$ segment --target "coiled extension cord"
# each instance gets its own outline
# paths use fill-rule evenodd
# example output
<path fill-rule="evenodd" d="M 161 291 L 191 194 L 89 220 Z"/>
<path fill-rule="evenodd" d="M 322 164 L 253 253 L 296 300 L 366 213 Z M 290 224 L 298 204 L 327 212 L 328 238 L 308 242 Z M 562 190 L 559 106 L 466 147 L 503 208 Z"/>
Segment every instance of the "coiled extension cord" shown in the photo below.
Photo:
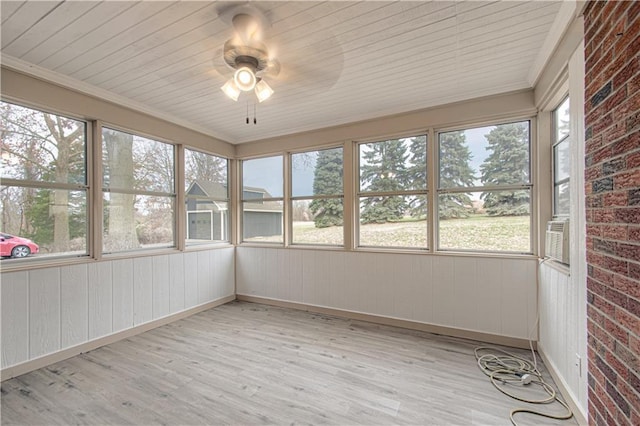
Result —
<path fill-rule="evenodd" d="M 533 363 L 525 359 L 498 348 L 481 346 L 474 349 L 478 365 L 482 372 L 489 377 L 494 387 L 507 396 L 520 401 L 536 404 L 548 404 L 556 401 L 567 410 L 567 414 L 561 415 L 549 414 L 525 408 L 517 408 L 510 411 L 510 420 L 513 425 L 518 426 L 513 416 L 518 413 L 527 413 L 559 420 L 566 420 L 571 418 L 573 414 L 569 407 L 557 394 L 553 387 L 544 381 L 537 367 L 536 357 L 532 347 Z M 541 399 L 529 399 L 518 396 L 508 391 L 508 386 L 499 386 L 499 384 L 506 385 L 536 385 L 541 387 L 548 396 Z"/>

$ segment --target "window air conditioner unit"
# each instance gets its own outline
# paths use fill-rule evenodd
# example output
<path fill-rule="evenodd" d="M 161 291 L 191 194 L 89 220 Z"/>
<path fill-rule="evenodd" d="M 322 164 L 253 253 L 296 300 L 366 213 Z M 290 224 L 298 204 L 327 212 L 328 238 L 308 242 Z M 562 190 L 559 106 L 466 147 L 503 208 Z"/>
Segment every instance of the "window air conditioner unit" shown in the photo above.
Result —
<path fill-rule="evenodd" d="M 569 263 L 569 219 L 565 220 L 548 221 L 545 242 L 545 253 L 547 257 L 568 265 Z"/>

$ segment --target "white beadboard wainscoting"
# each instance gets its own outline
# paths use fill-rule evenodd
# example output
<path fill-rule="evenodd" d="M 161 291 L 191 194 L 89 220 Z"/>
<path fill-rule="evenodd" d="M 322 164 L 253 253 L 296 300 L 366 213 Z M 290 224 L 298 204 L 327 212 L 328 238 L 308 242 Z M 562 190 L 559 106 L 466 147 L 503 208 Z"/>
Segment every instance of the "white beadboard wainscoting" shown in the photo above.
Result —
<path fill-rule="evenodd" d="M 393 253 L 352 252 L 287 248 L 240 247 L 236 248 L 236 291 L 239 297 L 248 296 L 381 317 L 391 318 L 490 335 L 519 339 L 537 339 L 536 321 L 537 307 L 537 261 L 533 258 L 495 258 L 466 256 Z"/>
<path fill-rule="evenodd" d="M 2 273 L 1 298 L 1 355 L 3 374 L 8 367 L 21 364 L 118 333 L 216 301 L 235 297 L 234 246 L 208 250 L 149 256 L 13 272 Z"/>
<path fill-rule="evenodd" d="M 587 355 L 581 335 L 586 329 L 586 319 L 581 313 L 579 304 L 587 304 L 580 294 L 580 288 L 567 272 L 543 263 L 540 267 L 539 292 L 540 320 L 538 349 L 544 356 L 545 362 L 554 374 L 556 383 L 563 388 L 563 394 L 569 397 L 568 402 L 577 404 L 572 408 L 580 410 L 582 418 L 586 418 L 587 396 Z"/>

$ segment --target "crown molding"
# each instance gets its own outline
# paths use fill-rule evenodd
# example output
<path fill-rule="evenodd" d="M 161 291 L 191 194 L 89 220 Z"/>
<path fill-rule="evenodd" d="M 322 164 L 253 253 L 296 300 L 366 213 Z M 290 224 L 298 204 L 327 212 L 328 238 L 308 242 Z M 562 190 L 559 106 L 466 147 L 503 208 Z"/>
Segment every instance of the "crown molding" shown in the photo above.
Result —
<path fill-rule="evenodd" d="M 186 128 L 220 140 L 228 143 L 233 144 L 229 135 L 220 134 L 213 132 L 209 129 L 195 124 L 187 120 L 175 117 L 160 110 L 152 108 L 144 104 L 76 79 L 27 62 L 9 55 L 4 54 L 0 54 L 0 62 L 3 67 L 55 84 L 59 86 L 125 107 L 163 120 Z"/>

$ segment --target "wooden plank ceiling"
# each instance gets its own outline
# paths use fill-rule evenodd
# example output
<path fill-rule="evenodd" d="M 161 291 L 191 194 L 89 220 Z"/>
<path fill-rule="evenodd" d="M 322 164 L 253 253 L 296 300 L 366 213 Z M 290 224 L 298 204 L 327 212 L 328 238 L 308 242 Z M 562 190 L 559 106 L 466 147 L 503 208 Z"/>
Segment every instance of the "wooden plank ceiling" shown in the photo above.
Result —
<path fill-rule="evenodd" d="M 483 96 L 533 87 L 531 72 L 561 7 L 561 1 L 520 1 L 280 2 L 250 2 L 264 13 L 271 25 L 263 31 L 270 53 L 281 62 L 281 72 L 275 77 L 265 77 L 276 93 L 257 107 L 258 125 L 245 124 L 246 110 L 253 119 L 254 94 L 242 94 L 237 103 L 227 98 L 219 89 L 234 72 L 223 64 L 222 47 L 234 31 L 224 12 L 236 4 L 228 2 L 26 1 L 1 1 L 2 65 L 47 78 L 151 113 L 233 143 L 238 143 L 347 123 Z"/>

